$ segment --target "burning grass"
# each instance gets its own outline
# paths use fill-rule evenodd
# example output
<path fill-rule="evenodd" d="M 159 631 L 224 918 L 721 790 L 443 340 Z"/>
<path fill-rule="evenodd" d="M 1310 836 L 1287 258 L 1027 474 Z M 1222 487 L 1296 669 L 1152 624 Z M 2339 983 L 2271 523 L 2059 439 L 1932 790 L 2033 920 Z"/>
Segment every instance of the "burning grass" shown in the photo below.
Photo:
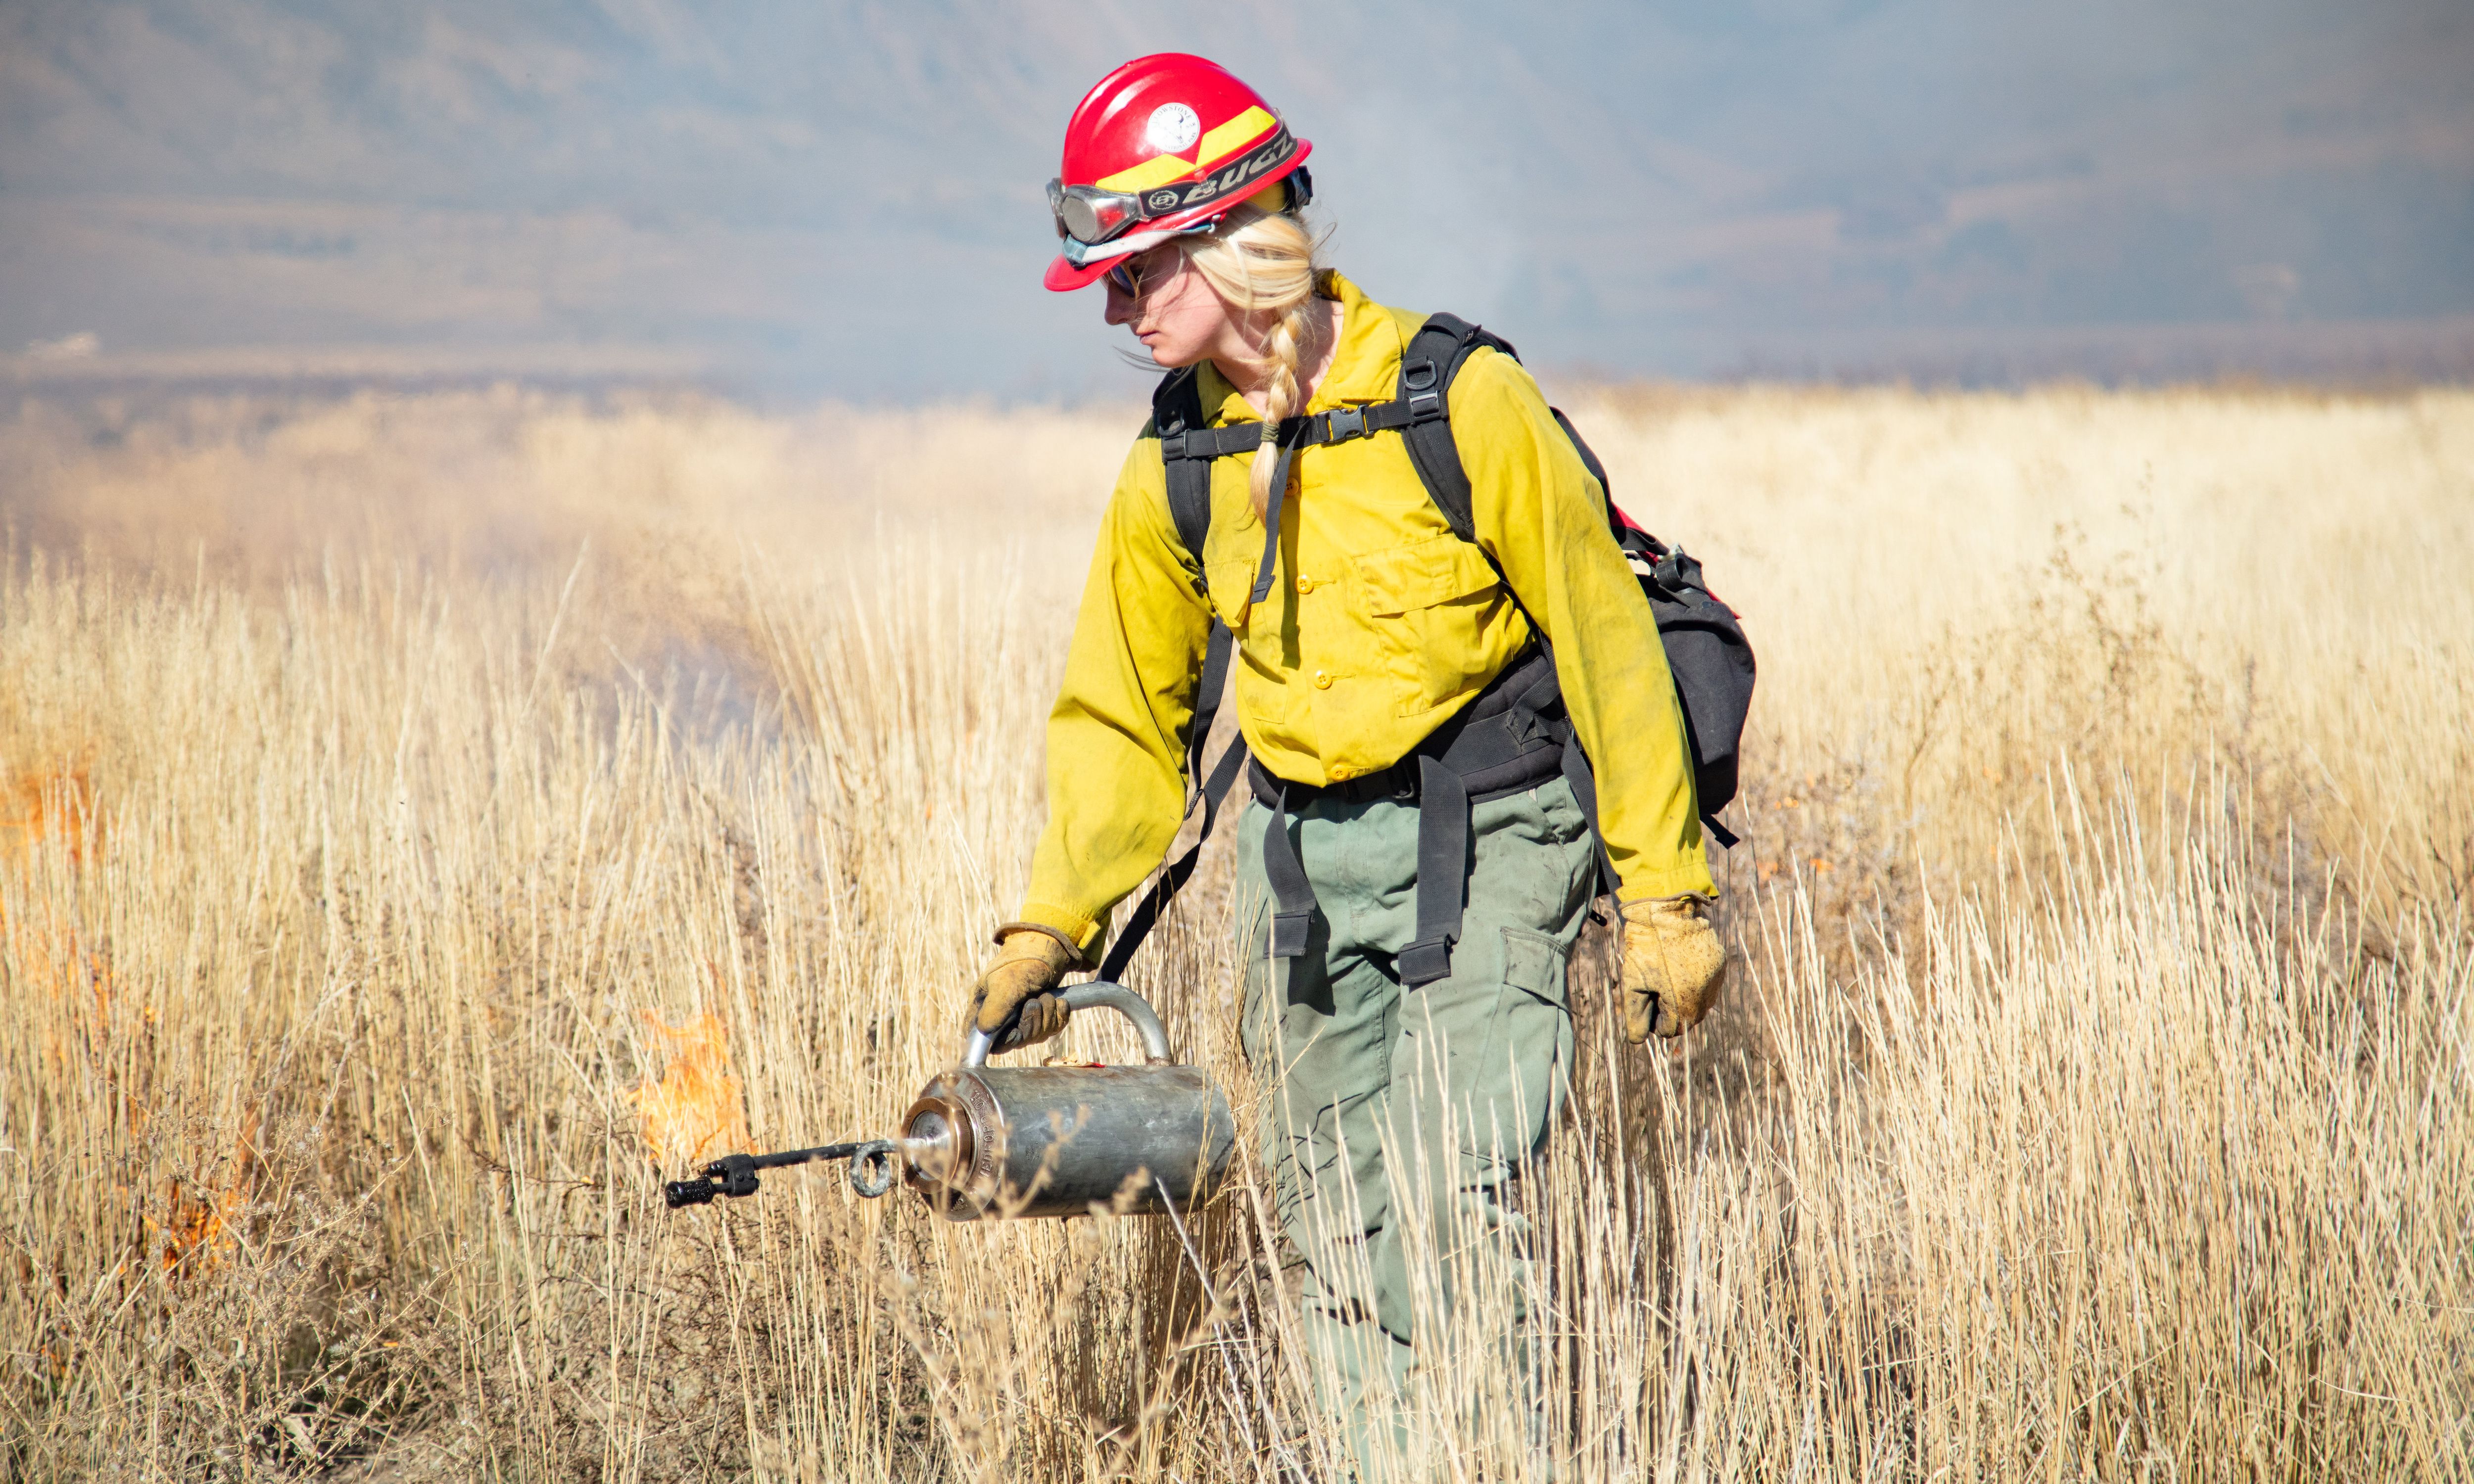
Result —
<path fill-rule="evenodd" d="M 730 1070 L 726 1030 L 719 1017 L 709 1011 L 674 1027 L 648 1011 L 642 1013 L 648 1029 L 670 1046 L 660 1081 L 647 1081 L 628 1094 L 640 1111 L 642 1136 L 657 1168 L 685 1170 L 729 1153 L 753 1151 L 744 1116 L 740 1082 Z"/>
<path fill-rule="evenodd" d="M 0 629 L 0 1477 L 1327 1478 L 1330 1438 L 1291 1337 L 1284 1250 L 1243 1189 L 1181 1240 L 1156 1221 L 955 1229 L 816 1173 L 780 1173 L 758 1199 L 667 1214 L 657 1178 L 719 1152 L 881 1134 L 951 1053 L 959 998 L 1020 882 L 1040 805 L 1040 732 L 1098 504 L 1135 417 L 1009 414 L 922 419 L 838 413 L 774 421 L 709 406 L 589 408 L 515 393 L 295 408 L 32 409 L 0 433 L 12 528 Z M 2016 397 L 1753 392 L 1575 407 L 1636 513 L 1702 556 L 1761 646 L 1763 680 L 1724 920 L 1744 965 L 1719 1018 L 1676 1053 L 1624 1049 L 1605 1014 L 1603 943 L 1584 943 L 1573 1119 L 1534 1180 L 1549 1446 L 1524 1428 L 1482 1337 L 1502 1312 L 1497 1281 L 1412 1399 L 1419 1476 L 1605 1478 L 2459 1478 L 2474 1453 L 2470 956 L 2474 956 L 2474 397 L 2439 392 L 2375 400 L 2061 390 Z M 1237 1088 L 1224 863 L 1213 866 L 1135 973 L 1189 1053 Z M 1124 1032 L 1086 1017 L 1067 1050 L 1122 1059 Z"/>

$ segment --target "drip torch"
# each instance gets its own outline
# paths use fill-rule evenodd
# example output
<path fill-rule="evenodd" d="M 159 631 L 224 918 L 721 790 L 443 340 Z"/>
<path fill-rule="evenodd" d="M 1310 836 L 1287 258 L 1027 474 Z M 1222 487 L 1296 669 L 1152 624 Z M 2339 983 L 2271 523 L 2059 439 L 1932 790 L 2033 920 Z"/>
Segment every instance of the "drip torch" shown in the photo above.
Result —
<path fill-rule="evenodd" d="M 1138 1214 L 1192 1208 L 1219 1188 L 1235 1145 L 1235 1123 L 1226 1099 L 1201 1068 L 1174 1063 L 1163 1027 L 1147 1000 L 1119 984 L 1091 980 L 1060 992 L 1073 1010 L 1108 1008 L 1133 1021 L 1145 1048 L 1143 1066 L 987 1066 L 993 1039 L 974 1027 L 966 1035 L 958 1066 L 931 1079 L 904 1116 L 900 1136 L 762 1155 L 731 1155 L 664 1187 L 671 1209 L 755 1194 L 760 1170 L 847 1159 L 853 1191 L 866 1199 L 884 1195 L 897 1177 L 946 1220 L 1078 1216 L 1098 1208 Z"/>

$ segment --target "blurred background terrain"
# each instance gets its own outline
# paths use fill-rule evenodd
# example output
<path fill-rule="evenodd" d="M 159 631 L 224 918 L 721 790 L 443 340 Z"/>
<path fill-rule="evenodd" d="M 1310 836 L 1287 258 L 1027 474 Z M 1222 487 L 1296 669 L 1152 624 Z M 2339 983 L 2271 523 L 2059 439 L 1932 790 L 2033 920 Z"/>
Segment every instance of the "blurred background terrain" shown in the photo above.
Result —
<path fill-rule="evenodd" d="M 2453 0 L 1962 3 L 1958 0 L 1587 1 L 1532 8 L 1383 0 L 1340 6 L 759 0 L 718 9 L 654 0 L 521 0 L 349 9 L 288 0 L 12 0 L 0 5 L 0 342 L 19 381 L 231 378 L 640 380 L 691 383 L 752 398 L 1080 397 L 1132 392 L 1092 303 L 1037 290 L 1049 231 L 1042 194 L 1074 99 L 1111 65 L 1150 50 L 1200 50 L 1251 79 L 1309 136 L 1339 261 L 1381 299 L 1485 319 L 1544 366 L 1628 377 L 1898 375 L 1982 384 L 2057 376 L 2149 380 L 2237 374 L 2395 381 L 2474 371 L 2474 11 Z"/>

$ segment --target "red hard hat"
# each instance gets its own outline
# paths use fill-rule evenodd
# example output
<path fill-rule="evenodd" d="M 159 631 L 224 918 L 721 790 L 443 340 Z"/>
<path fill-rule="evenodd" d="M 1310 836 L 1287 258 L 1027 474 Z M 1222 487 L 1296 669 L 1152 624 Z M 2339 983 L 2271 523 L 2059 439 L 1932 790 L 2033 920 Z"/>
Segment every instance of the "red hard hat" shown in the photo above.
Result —
<path fill-rule="evenodd" d="M 1068 122 L 1059 177 L 1050 184 L 1051 207 L 1065 249 L 1045 273 L 1046 287 L 1059 291 L 1079 288 L 1098 278 L 1109 264 L 1185 231 L 1206 228 L 1243 201 L 1298 171 L 1311 153 L 1311 142 L 1293 135 L 1278 115 L 1246 84 L 1205 58 L 1171 53 L 1141 58 L 1114 69 L 1084 96 Z"/>

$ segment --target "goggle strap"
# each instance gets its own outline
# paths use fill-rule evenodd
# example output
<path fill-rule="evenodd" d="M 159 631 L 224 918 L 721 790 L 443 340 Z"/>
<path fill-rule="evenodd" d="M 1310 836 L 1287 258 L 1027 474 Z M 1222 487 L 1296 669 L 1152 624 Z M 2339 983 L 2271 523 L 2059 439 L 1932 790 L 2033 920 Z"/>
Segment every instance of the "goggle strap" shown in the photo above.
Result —
<path fill-rule="evenodd" d="M 1061 202 L 1070 195 L 1088 203 L 1124 203 L 1129 205 L 1127 227 L 1180 212 L 1205 201 L 1232 193 L 1239 202 L 1253 192 L 1243 189 L 1251 180 L 1296 155 L 1298 146 L 1284 122 L 1270 139 L 1247 153 L 1243 158 L 1201 180 L 1137 193 L 1104 189 L 1096 185 L 1067 185 L 1057 177 L 1049 183 L 1052 213 L 1062 227 Z M 1292 189 L 1291 209 L 1311 201 L 1310 177 Z M 1285 183 L 1305 174 L 1305 166 L 1299 165 L 1277 183 Z M 1069 232 L 1059 231 L 1069 242 L 1080 241 Z"/>

